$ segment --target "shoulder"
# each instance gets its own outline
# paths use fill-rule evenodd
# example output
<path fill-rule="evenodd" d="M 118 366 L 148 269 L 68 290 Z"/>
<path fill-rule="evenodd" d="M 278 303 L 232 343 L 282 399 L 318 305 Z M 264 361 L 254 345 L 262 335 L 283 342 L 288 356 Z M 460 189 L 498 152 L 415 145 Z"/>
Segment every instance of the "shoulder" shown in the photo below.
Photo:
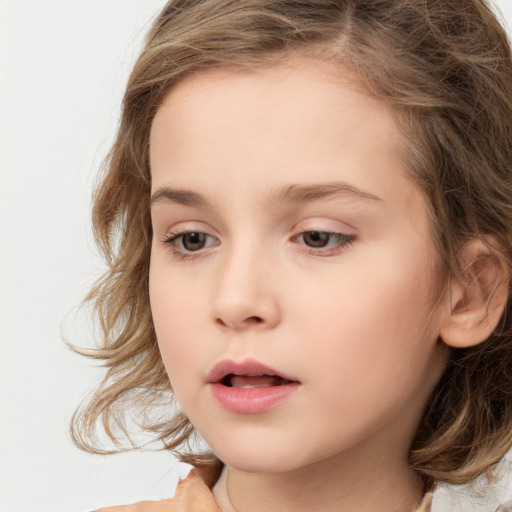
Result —
<path fill-rule="evenodd" d="M 203 512 L 220 512 L 211 492 L 212 487 L 218 478 L 222 469 L 222 464 L 218 461 L 210 465 L 192 469 L 186 478 L 179 482 L 174 498 L 157 501 L 143 501 L 130 505 L 108 507 L 99 509 L 93 512 L 196 512 L 200 510 Z"/>
<path fill-rule="evenodd" d="M 426 493 L 422 501 L 412 512 L 430 512 L 431 510 L 433 498 L 433 493 L 431 492 L 427 492 L 429 493 Z"/>
<path fill-rule="evenodd" d="M 179 510 L 175 508 L 175 503 L 173 499 L 164 499 L 166 500 L 154 501 L 143 501 L 129 505 L 108 507 L 98 509 L 93 512 L 176 512 Z"/>

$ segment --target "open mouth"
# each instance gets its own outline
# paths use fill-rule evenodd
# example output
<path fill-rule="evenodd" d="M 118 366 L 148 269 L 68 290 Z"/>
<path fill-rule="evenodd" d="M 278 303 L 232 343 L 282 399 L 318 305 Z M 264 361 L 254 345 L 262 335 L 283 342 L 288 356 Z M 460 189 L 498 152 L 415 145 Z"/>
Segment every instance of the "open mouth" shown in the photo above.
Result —
<path fill-rule="evenodd" d="M 293 382 L 277 375 L 239 375 L 231 373 L 221 379 L 220 383 L 225 386 L 232 388 L 245 389 L 279 386 Z"/>
<path fill-rule="evenodd" d="M 236 361 L 225 358 L 213 367 L 206 377 L 206 381 L 209 385 L 213 396 L 221 406 L 230 412 L 238 414 L 255 414 L 264 412 L 276 406 L 287 399 L 302 385 L 295 377 L 285 374 L 278 370 L 252 359 L 247 359 L 243 361 Z"/>

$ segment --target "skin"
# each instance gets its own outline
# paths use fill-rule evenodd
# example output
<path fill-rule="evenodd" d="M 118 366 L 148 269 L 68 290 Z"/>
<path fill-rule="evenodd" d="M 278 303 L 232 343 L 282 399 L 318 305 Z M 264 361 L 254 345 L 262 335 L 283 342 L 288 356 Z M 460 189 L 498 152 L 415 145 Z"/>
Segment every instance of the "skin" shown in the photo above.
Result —
<path fill-rule="evenodd" d="M 150 272 L 150 300 L 160 351 L 176 397 L 193 424 L 227 468 L 214 493 L 224 511 L 370 511 L 410 511 L 423 493 L 421 481 L 407 466 L 407 453 L 429 393 L 445 366 L 448 348 L 439 341 L 441 327 L 449 311 L 446 300 L 435 301 L 437 259 L 425 196 L 411 180 L 399 155 L 401 138 L 388 107 L 365 94 L 356 84 L 307 59 L 296 58 L 273 67 L 251 71 L 217 70 L 190 77 L 171 90 L 155 116 L 150 139 L 153 237 Z M 213 397 L 205 377 L 216 363 L 227 358 L 238 361 L 253 358 L 301 381 L 297 391 L 268 411 L 257 414 L 238 414 L 225 410 Z M 292 186 L 314 186 L 344 182 L 345 192 L 288 202 L 276 193 Z M 327 247 L 311 247 L 312 231 L 340 233 L 347 236 L 327 236 Z M 206 233 L 204 246 L 192 246 L 183 233 Z M 198 193 L 205 200 L 199 203 L 182 194 L 169 193 L 170 189 Z"/>

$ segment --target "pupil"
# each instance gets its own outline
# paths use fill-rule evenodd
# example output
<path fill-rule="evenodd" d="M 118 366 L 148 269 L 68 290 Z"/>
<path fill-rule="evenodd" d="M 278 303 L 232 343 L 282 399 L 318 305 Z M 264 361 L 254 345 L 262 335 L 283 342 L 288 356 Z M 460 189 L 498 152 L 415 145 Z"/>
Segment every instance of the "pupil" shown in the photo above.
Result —
<path fill-rule="evenodd" d="M 324 247 L 328 243 L 329 239 L 329 233 L 316 231 L 312 231 L 314 232 L 309 232 L 304 234 L 304 239 L 307 245 L 314 247 Z"/>
<path fill-rule="evenodd" d="M 206 236 L 202 233 L 189 233 L 184 236 L 183 240 L 183 244 L 184 248 L 190 251 L 194 251 L 203 248 L 205 241 Z"/>

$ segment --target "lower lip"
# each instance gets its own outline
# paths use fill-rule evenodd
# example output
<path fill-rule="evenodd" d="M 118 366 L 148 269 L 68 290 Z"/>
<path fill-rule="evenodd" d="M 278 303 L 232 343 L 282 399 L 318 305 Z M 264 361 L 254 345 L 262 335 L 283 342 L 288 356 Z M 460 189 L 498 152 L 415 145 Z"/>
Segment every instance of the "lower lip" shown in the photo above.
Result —
<path fill-rule="evenodd" d="M 226 409 L 231 412 L 242 414 L 254 414 L 264 412 L 285 399 L 300 387 L 298 382 L 291 382 L 291 383 L 275 386 L 248 388 L 237 388 L 229 387 L 219 383 L 214 383 L 210 384 L 213 395 L 220 404 Z"/>

